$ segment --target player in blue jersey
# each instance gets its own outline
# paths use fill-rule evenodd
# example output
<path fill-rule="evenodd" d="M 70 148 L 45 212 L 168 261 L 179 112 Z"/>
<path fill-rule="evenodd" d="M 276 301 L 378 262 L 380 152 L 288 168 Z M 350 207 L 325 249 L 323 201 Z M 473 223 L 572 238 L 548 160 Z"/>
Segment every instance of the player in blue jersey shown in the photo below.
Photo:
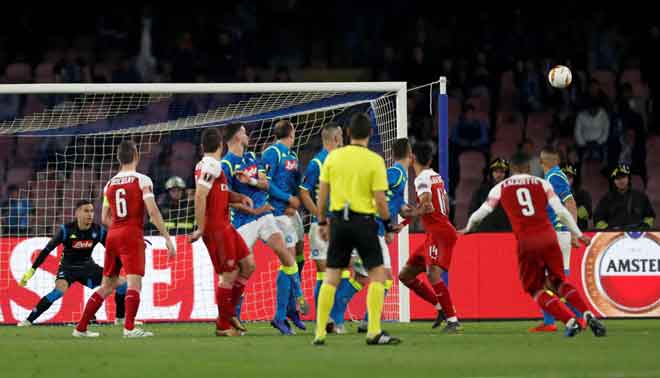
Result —
<path fill-rule="evenodd" d="M 253 208 L 246 207 L 239 204 L 232 204 L 232 223 L 251 251 L 258 238 L 265 242 L 277 255 L 282 265 L 277 280 L 277 303 L 276 312 L 272 323 L 283 335 L 290 335 L 294 333 L 286 321 L 288 305 L 291 297 L 299 298 L 301 293 L 300 282 L 294 257 L 286 247 L 283 235 L 272 213 L 273 207 L 268 204 L 268 195 L 269 181 L 266 177 L 254 153 L 246 151 L 249 142 L 245 127 L 241 124 L 232 124 L 225 127 L 225 137 L 228 147 L 228 153 L 220 160 L 223 171 L 227 178 L 230 189 L 247 196 L 253 201 Z M 293 314 L 288 314 L 296 326 L 305 330 L 305 325 L 294 310 Z"/>
<path fill-rule="evenodd" d="M 577 208 L 567 176 L 562 172 L 559 166 L 560 160 L 558 151 L 553 146 L 547 146 L 542 149 L 540 156 L 540 160 L 544 173 L 544 177 L 551 185 L 562 203 L 577 223 Z M 557 215 L 551 207 L 548 207 L 548 214 L 551 222 L 556 231 L 563 259 L 564 271 L 567 276 L 570 272 L 570 257 L 572 245 L 571 235 L 566 225 L 562 223 Z M 543 311 L 543 323 L 538 326 L 529 329 L 530 332 L 553 332 L 557 331 L 554 317 Z M 579 315 L 577 319 L 583 319 Z M 587 324 L 581 324 L 582 328 Z M 578 242 L 573 241 L 574 244 Z"/>
<path fill-rule="evenodd" d="M 275 123 L 273 133 L 278 141 L 265 149 L 262 155 L 262 160 L 269 182 L 269 202 L 274 208 L 273 212 L 278 226 L 284 235 L 286 245 L 290 252 L 296 259 L 298 263 L 296 272 L 299 272 L 304 261 L 302 246 L 304 239 L 304 231 L 301 218 L 297 211 L 301 204 L 298 194 L 301 177 L 298 167 L 298 159 L 296 153 L 291 150 L 295 139 L 295 128 L 289 120 L 281 120 Z M 308 313 L 309 308 L 301 292 L 291 299 L 289 310 L 290 315 L 298 306 L 303 314 Z"/>

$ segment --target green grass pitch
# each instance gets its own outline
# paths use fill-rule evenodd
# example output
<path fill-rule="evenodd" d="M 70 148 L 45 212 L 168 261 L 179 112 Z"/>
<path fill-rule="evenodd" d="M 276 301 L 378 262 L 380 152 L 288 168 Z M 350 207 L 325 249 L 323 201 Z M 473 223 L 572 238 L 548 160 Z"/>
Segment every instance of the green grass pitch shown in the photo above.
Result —
<path fill-rule="evenodd" d="M 221 338 L 213 336 L 213 324 L 148 324 L 144 328 L 157 333 L 153 339 L 124 339 L 120 337 L 121 328 L 114 326 L 96 326 L 91 328 L 102 333 L 101 339 L 73 339 L 69 326 L 0 327 L 0 377 L 68 377 L 192 377 L 196 378 L 219 377 L 237 378 L 242 377 L 313 377 L 379 377 L 484 377 L 660 377 L 660 320 L 606 320 L 608 337 L 598 339 L 587 331 L 570 340 L 560 334 L 529 334 L 525 331 L 534 322 L 487 322 L 465 323 L 463 335 L 444 335 L 432 329 L 427 321 L 408 324 L 386 324 L 385 328 L 404 341 L 398 346 L 366 346 L 363 335 L 355 333 L 355 326 L 348 324 L 350 334 L 328 337 L 326 347 L 311 346 L 312 332 L 308 331 L 292 337 L 279 337 L 269 325 L 263 323 L 249 324 L 250 334 L 237 338 Z"/>

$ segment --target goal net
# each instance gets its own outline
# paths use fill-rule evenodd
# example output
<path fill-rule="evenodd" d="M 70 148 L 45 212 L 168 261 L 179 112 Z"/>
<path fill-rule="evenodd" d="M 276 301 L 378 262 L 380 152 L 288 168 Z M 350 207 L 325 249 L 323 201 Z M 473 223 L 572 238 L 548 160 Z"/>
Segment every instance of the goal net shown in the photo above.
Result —
<path fill-rule="evenodd" d="M 120 141 L 130 138 L 137 143 L 140 154 L 138 171 L 152 177 L 159 207 L 177 247 L 177 257 L 167 259 L 164 240 L 145 219 L 146 267 L 138 319 L 192 321 L 212 319 L 217 315 L 214 292 L 216 279 L 203 242 L 188 243 L 185 236 L 194 228 L 194 166 L 200 158 L 199 137 L 203 128 L 224 126 L 236 122 L 244 122 L 250 136 L 250 150 L 258 154 L 275 141 L 271 129 L 279 119 L 291 119 L 296 129 L 295 151 L 299 156 L 302 173 L 312 156 L 321 149 L 320 130 L 331 120 L 345 127 L 352 114 L 367 111 L 373 122 L 373 135 L 370 146 L 392 164 L 391 145 L 396 138 L 406 136 L 406 83 L 273 83 L 269 84 L 184 84 L 0 85 L 0 96 L 18 104 L 13 114 L 5 112 L 0 120 L 0 177 L 4 178 L 0 191 L 6 199 L 0 206 L 0 323 L 13 323 L 25 319 L 40 297 L 52 291 L 63 246 L 54 250 L 24 288 L 17 283 L 60 224 L 75 221 L 74 208 L 77 201 L 87 199 L 95 203 L 95 221 L 100 222 L 103 186 L 117 171 L 116 148 Z M 246 320 L 268 320 L 274 315 L 276 274 L 279 263 L 271 250 L 258 242 L 254 251 L 258 267 L 245 293 L 242 316 Z M 64 323 L 77 321 L 87 299 L 94 290 L 74 283 L 65 296 L 40 317 L 38 322 Z M 396 283 L 385 301 L 384 319 L 409 321 L 407 292 Z M 303 272 L 303 289 L 308 302 L 312 302 L 316 274 L 313 262 L 308 258 Z M 407 257 L 407 232 L 403 232 L 392 246 L 394 268 Z M 109 299 L 97 315 L 99 321 L 112 321 L 115 316 L 114 301 Z M 365 302 L 358 297 L 349 307 L 349 317 L 362 318 Z M 92 256 L 99 265 L 103 265 L 103 245 L 97 245 Z M 307 259 L 309 248 L 306 240 L 305 248 Z"/>

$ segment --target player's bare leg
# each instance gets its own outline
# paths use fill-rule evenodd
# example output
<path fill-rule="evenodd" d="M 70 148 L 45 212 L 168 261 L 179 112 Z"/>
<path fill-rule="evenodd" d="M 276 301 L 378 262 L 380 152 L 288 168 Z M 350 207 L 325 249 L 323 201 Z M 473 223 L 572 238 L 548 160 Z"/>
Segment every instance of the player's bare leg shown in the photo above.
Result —
<path fill-rule="evenodd" d="M 140 303 L 140 294 L 142 286 L 142 275 L 129 274 L 126 276 L 127 284 L 127 290 L 125 298 L 126 313 L 123 332 L 123 336 L 127 338 L 134 338 L 149 337 L 153 336 L 153 333 L 135 327 L 135 319 Z M 117 287 L 120 279 L 116 279 L 116 280 Z"/>
<path fill-rule="evenodd" d="M 458 333 L 461 329 L 448 288 L 447 287 L 442 279 L 442 275 L 445 271 L 441 267 L 433 265 L 428 266 L 428 278 L 437 298 L 437 302 L 442 308 L 442 312 L 447 321 L 447 324 L 443 330 L 444 333 Z"/>
<path fill-rule="evenodd" d="M 87 302 L 81 318 L 72 334 L 75 337 L 98 337 L 100 334 L 96 332 L 92 332 L 87 329 L 90 321 L 101 306 L 106 297 L 110 295 L 115 290 L 119 283 L 118 275 L 111 277 L 103 277 L 101 285 L 92 295 Z"/>
<path fill-rule="evenodd" d="M 67 281 L 63 279 L 57 279 L 55 282 L 55 288 L 48 294 L 40 299 L 40 300 L 32 311 L 26 319 L 16 324 L 20 327 L 25 327 L 32 326 L 36 319 L 42 314 L 50 308 L 53 303 L 61 298 L 65 294 L 69 287 L 69 285 Z"/>

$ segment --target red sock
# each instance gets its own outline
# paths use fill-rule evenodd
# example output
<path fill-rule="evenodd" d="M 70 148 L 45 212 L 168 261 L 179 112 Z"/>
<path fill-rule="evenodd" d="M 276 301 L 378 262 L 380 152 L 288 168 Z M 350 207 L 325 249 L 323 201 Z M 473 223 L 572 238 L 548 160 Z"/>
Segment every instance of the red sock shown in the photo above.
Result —
<path fill-rule="evenodd" d="M 139 307 L 140 301 L 140 292 L 134 289 L 129 288 L 126 293 L 125 300 L 125 309 L 126 307 L 125 316 L 125 321 L 124 328 L 127 330 L 133 330 L 134 328 L 135 318 Z"/>
<path fill-rule="evenodd" d="M 243 278 L 244 277 L 239 277 L 234 283 L 232 289 L 232 308 L 235 308 L 244 292 L 247 283 L 247 279 Z"/>
<path fill-rule="evenodd" d="M 456 314 L 450 294 L 447 287 L 442 280 L 432 286 L 437 297 L 437 300 L 440 304 L 447 318 L 450 318 L 456 316 Z"/>
<path fill-rule="evenodd" d="M 224 287 L 217 287 L 216 297 L 218 309 L 218 317 L 216 321 L 216 328 L 220 330 L 226 330 L 232 327 L 229 321 L 231 317 L 234 313 L 234 308 L 232 305 L 232 295 L 233 289 Z"/>
<path fill-rule="evenodd" d="M 414 278 L 407 282 L 403 282 L 403 284 L 413 291 L 420 297 L 432 305 L 436 305 L 438 302 L 436 295 L 431 287 L 426 283 L 416 278 Z"/>
<path fill-rule="evenodd" d="M 91 319 L 96 313 L 103 303 L 104 299 L 98 292 L 94 292 L 87 302 L 84 311 L 80 320 L 77 325 L 76 329 L 81 332 L 85 332 Z"/>
<path fill-rule="evenodd" d="M 562 302 L 558 296 L 547 291 L 543 290 L 538 293 L 537 294 L 534 299 L 541 308 L 548 313 L 565 324 L 574 316 L 569 308 Z"/>
<path fill-rule="evenodd" d="M 589 310 L 581 296 L 578 291 L 575 287 L 568 283 L 565 282 L 560 285 L 558 294 L 562 297 L 570 304 L 576 309 L 580 312 L 583 313 Z"/>

